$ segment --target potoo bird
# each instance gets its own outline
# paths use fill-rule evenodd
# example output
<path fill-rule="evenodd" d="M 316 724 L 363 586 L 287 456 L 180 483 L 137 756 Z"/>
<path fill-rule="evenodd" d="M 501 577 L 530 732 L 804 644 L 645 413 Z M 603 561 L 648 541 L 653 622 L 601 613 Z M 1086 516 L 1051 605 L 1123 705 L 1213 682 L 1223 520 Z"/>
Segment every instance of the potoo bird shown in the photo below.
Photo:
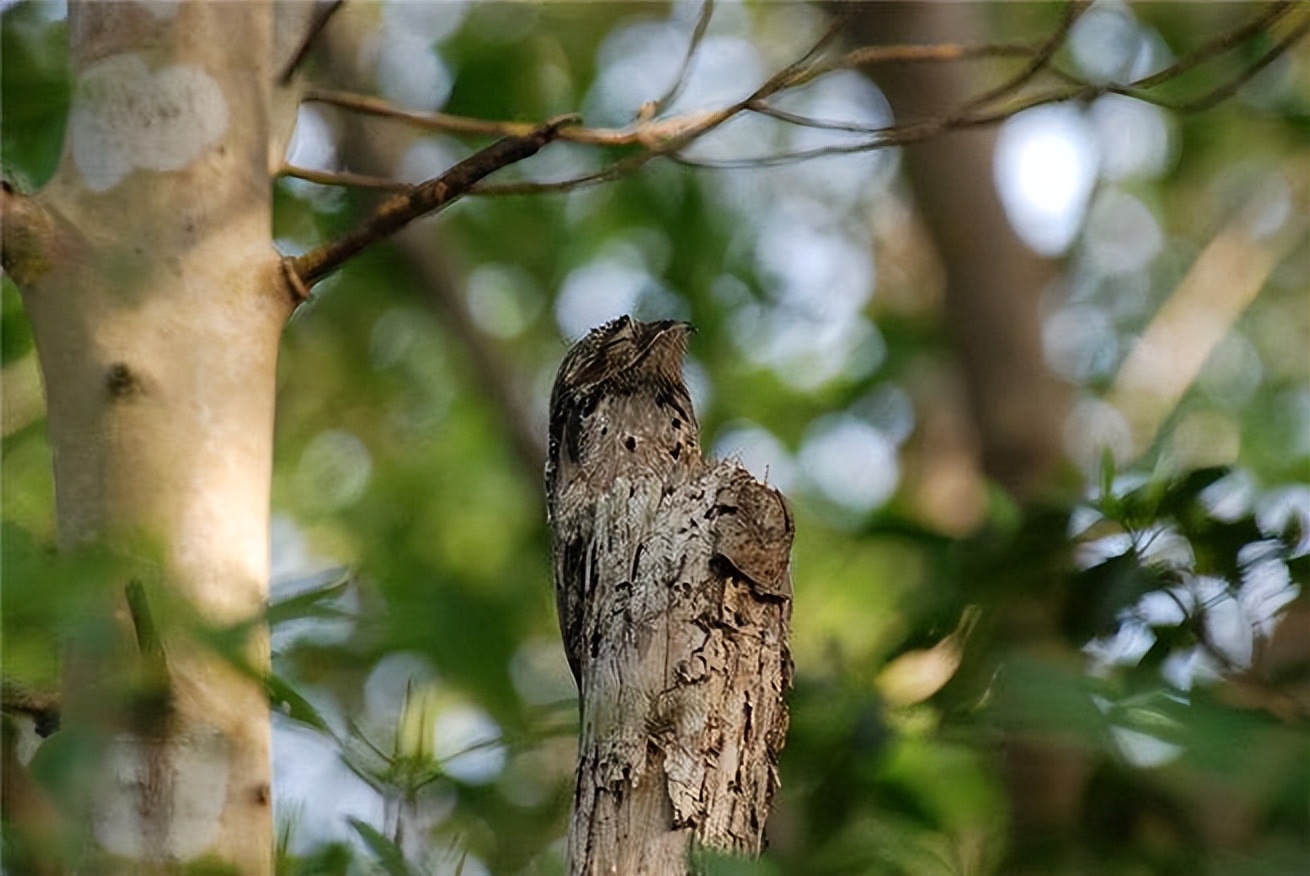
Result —
<path fill-rule="evenodd" d="M 641 322 L 624 315 L 593 330 L 569 350 L 559 368 L 551 396 L 546 483 L 548 519 L 552 528 L 556 603 L 566 654 L 576 681 L 581 682 L 583 614 L 590 581 L 589 566 L 592 515 L 597 498 L 606 494 L 620 476 L 631 480 L 654 477 L 667 482 L 701 464 L 697 422 L 681 371 L 691 324 L 675 321 Z"/>

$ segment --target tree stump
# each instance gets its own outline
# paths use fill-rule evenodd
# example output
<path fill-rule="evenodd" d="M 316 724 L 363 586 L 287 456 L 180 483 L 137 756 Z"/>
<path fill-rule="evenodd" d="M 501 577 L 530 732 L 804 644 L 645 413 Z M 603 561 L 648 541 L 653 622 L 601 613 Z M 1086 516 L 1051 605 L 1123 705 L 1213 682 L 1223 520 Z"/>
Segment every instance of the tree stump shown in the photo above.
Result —
<path fill-rule="evenodd" d="M 760 853 L 769 806 L 778 784 L 777 763 L 789 722 L 784 693 L 792 681 L 788 641 L 791 598 L 788 564 L 793 526 L 781 496 L 732 463 L 701 463 L 669 480 L 658 477 L 619 478 L 595 502 L 587 566 L 593 579 L 581 622 L 587 651 L 581 663 L 582 721 L 578 771 L 568 844 L 570 873 L 669 876 L 688 873 L 688 850 L 694 845 L 749 855 Z"/>

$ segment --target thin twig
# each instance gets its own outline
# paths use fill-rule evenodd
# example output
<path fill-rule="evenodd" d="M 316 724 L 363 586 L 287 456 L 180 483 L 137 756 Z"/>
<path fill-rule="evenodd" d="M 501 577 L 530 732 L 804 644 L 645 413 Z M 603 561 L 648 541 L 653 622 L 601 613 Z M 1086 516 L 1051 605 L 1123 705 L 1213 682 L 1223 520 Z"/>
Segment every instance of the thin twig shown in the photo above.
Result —
<path fill-rule="evenodd" d="M 840 69 L 894 62 L 943 61 L 998 56 L 1030 56 L 1037 50 L 1032 47 L 1013 45 L 962 46 L 955 44 L 937 45 L 900 45 L 867 47 L 855 50 L 835 61 L 795 70 L 772 84 L 767 83 L 763 90 L 770 94 L 802 85 L 821 75 Z M 487 136 L 527 136 L 533 129 L 533 123 L 478 119 L 443 113 L 421 113 L 402 109 L 380 98 L 337 90 L 319 88 L 308 90 L 304 96 L 305 102 L 317 102 L 356 112 L 392 119 L 422 129 L 460 135 Z M 647 139 L 667 139 L 667 132 L 679 127 L 694 127 L 695 118 L 705 113 L 699 112 L 668 119 L 649 119 L 625 128 L 594 128 L 577 126 L 561 131 L 559 139 L 585 145 L 616 146 L 640 145 Z M 832 30 L 820 40 L 820 45 L 831 39 Z"/>
<path fill-rule="evenodd" d="M 534 123 L 484 120 L 442 113 L 420 113 L 401 109 L 381 99 L 353 93 L 327 89 L 311 89 L 304 96 L 305 102 L 318 102 L 357 112 L 397 120 L 421 129 L 461 135 L 513 137 L 530 136 L 536 127 Z M 559 131 L 558 139 L 588 145 L 611 146 L 635 145 L 640 142 L 636 129 L 609 129 L 574 126 Z"/>
<path fill-rule="evenodd" d="M 507 183 L 479 183 L 470 190 L 470 194 L 489 196 L 530 195 L 565 192 L 615 180 L 635 171 L 652 160 L 666 153 L 650 151 L 637 153 L 614 162 L 598 171 L 563 180 L 546 182 L 530 181 Z"/>
<path fill-rule="evenodd" d="M 700 12 L 678 72 L 668 91 L 658 99 L 644 106 L 643 110 L 651 117 L 657 116 L 675 101 L 685 86 L 688 74 L 695 55 L 706 33 L 712 17 L 714 7 L 713 0 L 703 0 Z"/>
<path fill-rule="evenodd" d="M 748 97 L 717 109 L 652 119 L 649 103 L 632 125 L 621 129 L 572 127 L 560 132 L 558 138 L 581 144 L 642 147 L 644 151 L 617 161 L 598 171 L 558 181 L 473 185 L 469 192 L 484 195 L 534 194 L 565 191 L 610 181 L 632 172 L 661 154 L 689 166 L 713 168 L 765 167 L 822 157 L 857 153 L 920 142 L 950 130 L 993 124 L 1030 108 L 1063 101 L 1092 99 L 1107 93 L 1121 94 L 1182 112 L 1201 112 L 1228 98 L 1307 33 L 1310 22 L 1302 23 L 1236 76 L 1198 98 L 1182 102 L 1151 93 L 1151 89 L 1264 32 L 1295 6 L 1282 0 L 1242 26 L 1202 45 L 1161 71 L 1127 85 L 1091 83 L 1050 63 L 1088 4 L 1083 0 L 1071 0 L 1057 29 L 1037 45 L 894 45 L 857 48 L 830 62 L 814 60 L 842 32 L 843 20 L 839 17 L 801 58 L 769 77 Z M 834 70 L 882 63 L 943 61 L 1002 56 L 1028 58 L 1022 69 L 1000 85 L 990 88 L 949 113 L 882 128 L 851 122 L 814 118 L 784 110 L 768 102 L 771 96 L 807 83 Z M 797 126 L 870 135 L 856 142 L 759 157 L 724 160 L 700 159 L 683 154 L 686 146 L 748 110 Z M 479 120 L 444 114 L 421 114 L 400 110 L 378 99 L 338 92 L 313 91 L 306 98 L 353 110 L 393 118 L 424 128 L 462 134 L 521 136 L 533 130 L 528 123 Z M 1043 71 L 1062 84 L 1045 92 L 1018 96 Z M 708 17 L 704 7 L 691 43 L 696 44 Z M 680 86 L 654 104 L 666 105 Z M 1003 105 L 995 105 L 1005 97 L 1016 98 Z"/>
<path fill-rule="evenodd" d="M 379 98 L 336 90 L 319 88 L 306 91 L 303 100 L 307 102 L 319 102 L 361 113 L 399 120 L 418 128 L 456 134 L 482 136 L 523 136 L 531 132 L 533 124 L 525 123 L 481 120 L 441 113 L 420 113 L 401 109 Z"/>
<path fill-rule="evenodd" d="M 801 127 L 817 129 L 869 134 L 886 130 L 883 126 L 874 126 L 844 121 L 820 119 L 795 113 L 776 107 L 763 100 L 752 101 L 748 109 L 753 112 Z"/>
<path fill-rule="evenodd" d="M 1035 77 L 1040 71 L 1048 65 L 1055 53 L 1064 43 L 1077 20 L 1089 5 L 1085 0 L 1071 0 L 1066 6 L 1064 16 L 1056 29 L 1042 44 L 1026 65 L 1010 79 L 970 100 L 959 110 L 959 114 L 967 114 L 988 104 L 999 98 L 1016 92 Z"/>
<path fill-rule="evenodd" d="M 1230 97 L 1306 35 L 1310 30 L 1310 18 L 1307 18 L 1256 60 L 1247 66 L 1231 79 L 1201 96 L 1192 100 L 1174 101 L 1151 94 L 1136 83 L 1128 89 L 1110 88 L 1117 93 L 1122 93 L 1162 107 L 1185 113 L 1203 112 L 1212 108 Z"/>
<path fill-rule="evenodd" d="M 561 129 L 576 122 L 577 115 L 568 115 L 549 121 L 524 137 L 508 137 L 498 141 L 458 163 L 440 176 L 384 200 L 366 221 L 353 230 L 294 259 L 290 266 L 307 286 L 312 286 L 367 247 L 391 235 L 418 217 L 437 211 L 466 194 L 479 181 L 495 171 L 529 157 L 557 138 Z"/>
<path fill-rule="evenodd" d="M 867 46 L 854 49 L 831 61 L 815 63 L 793 76 L 785 85 L 786 89 L 796 88 L 837 70 L 851 69 L 897 63 L 947 62 L 995 57 L 1031 57 L 1041 48 L 1023 44 L 1001 44 L 967 45 L 946 43 L 923 45 L 907 44 Z"/>
<path fill-rule="evenodd" d="M 1151 89 L 1164 82 L 1176 78 L 1208 60 L 1233 48 L 1272 26 L 1277 20 L 1293 10 L 1295 4 L 1281 0 L 1244 25 L 1217 37 L 1190 52 L 1172 64 L 1149 76 L 1132 83 L 1133 87 L 1140 89 Z"/>
<path fill-rule="evenodd" d="M 314 17 L 309 26 L 297 50 L 287 64 L 278 79 L 278 83 L 284 86 L 289 84 L 294 74 L 308 54 L 314 43 L 335 13 L 341 9 L 344 4 L 344 0 L 330 0 L 314 13 Z"/>
<path fill-rule="evenodd" d="M 794 86 L 804 81 L 806 73 L 816 65 L 810 63 L 845 30 L 852 13 L 852 8 L 847 8 L 834 17 L 828 28 L 802 57 L 776 73 L 767 80 L 753 93 L 737 105 L 743 108 L 752 101 L 764 99 L 780 91 Z"/>
<path fill-rule="evenodd" d="M 834 62 L 814 66 L 813 71 L 820 74 L 840 69 L 898 63 L 949 61 L 996 57 L 1026 57 L 1034 55 L 1037 50 L 1032 45 L 1010 44 L 966 45 L 954 44 L 933 44 L 929 45 L 902 45 L 868 46 L 852 50 Z"/>
<path fill-rule="evenodd" d="M 297 306 L 310 298 L 310 291 L 296 271 L 293 257 L 288 256 L 281 259 L 280 265 L 284 278 L 291 290 L 293 305 Z"/>
<path fill-rule="evenodd" d="M 343 171 L 321 171 L 288 164 L 284 164 L 278 172 L 278 176 L 299 179 L 322 185 L 361 188 L 396 192 L 407 191 L 413 188 L 413 184 L 386 178 L 366 175 Z"/>
<path fill-rule="evenodd" d="M 1029 96 L 999 108 L 983 112 L 983 106 L 1003 96 L 1001 89 L 994 89 L 973 99 L 952 113 L 881 129 L 862 129 L 853 125 L 849 130 L 872 134 L 868 140 L 754 158 L 722 160 L 700 159 L 678 154 L 674 159 L 685 165 L 717 169 L 733 169 L 773 166 L 828 156 L 851 154 L 920 142 L 950 130 L 995 124 L 1029 109 L 1048 104 L 1094 98 L 1106 93 L 1120 93 L 1181 112 L 1201 112 L 1211 108 L 1229 97 L 1310 31 L 1310 19 L 1296 27 L 1259 58 L 1231 79 L 1202 96 L 1191 101 L 1173 101 L 1151 94 L 1143 88 L 1143 84 L 1158 85 L 1165 80 L 1158 73 L 1127 86 L 1089 83 L 1067 74 L 1058 77 L 1067 83 L 1065 87 Z M 1190 53 L 1169 68 L 1178 75 L 1258 34 L 1279 18 L 1285 10 L 1280 6 L 1259 16 L 1232 34 L 1213 40 Z M 1023 72 L 1007 83 L 1012 91 L 1017 90 L 1043 68 L 1058 46 L 1053 40 L 1048 40 Z M 822 127 L 837 127 L 829 122 L 794 116 L 787 120 L 795 124 Z M 1073 4 L 1061 27 L 1065 34 L 1076 18 L 1077 6 Z M 782 117 L 788 115 L 769 106 L 767 114 Z"/>

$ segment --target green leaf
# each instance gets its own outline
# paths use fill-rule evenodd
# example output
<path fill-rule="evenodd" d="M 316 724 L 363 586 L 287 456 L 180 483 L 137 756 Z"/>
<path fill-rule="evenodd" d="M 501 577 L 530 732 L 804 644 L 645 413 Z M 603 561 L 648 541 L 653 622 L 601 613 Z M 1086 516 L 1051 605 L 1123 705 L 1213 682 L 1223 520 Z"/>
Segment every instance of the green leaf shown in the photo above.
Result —
<path fill-rule="evenodd" d="M 403 853 L 397 844 L 373 827 L 360 819 L 351 817 L 347 820 L 375 856 L 388 876 L 415 876 L 405 859 Z"/>
<path fill-rule="evenodd" d="M 49 179 L 58 162 L 71 96 L 71 81 L 67 47 L 67 21 L 47 21 L 48 3 L 17 3 L 5 11 L 0 29 L 0 56 L 5 60 L 0 66 L 0 104 L 3 108 L 3 121 L 0 145 L 5 175 L 20 180 L 26 188 L 35 188 Z"/>
<path fill-rule="evenodd" d="M 265 679 L 265 686 L 270 699 L 270 706 L 292 719 L 329 735 L 333 735 L 331 727 L 316 708 L 293 688 L 291 684 L 278 675 L 270 673 Z"/>
<path fill-rule="evenodd" d="M 350 572 L 343 568 L 337 574 L 331 582 L 319 587 L 297 593 L 271 603 L 268 608 L 266 618 L 270 626 L 274 627 L 287 621 L 312 617 L 325 618 L 342 617 L 348 615 L 338 607 L 326 604 L 345 592 L 352 580 Z"/>
<path fill-rule="evenodd" d="M 1232 472 L 1229 466 L 1215 466 L 1195 470 L 1168 484 L 1161 493 L 1157 507 L 1157 514 L 1161 517 L 1177 517 L 1186 513 L 1196 502 L 1199 495 L 1206 489 Z"/>

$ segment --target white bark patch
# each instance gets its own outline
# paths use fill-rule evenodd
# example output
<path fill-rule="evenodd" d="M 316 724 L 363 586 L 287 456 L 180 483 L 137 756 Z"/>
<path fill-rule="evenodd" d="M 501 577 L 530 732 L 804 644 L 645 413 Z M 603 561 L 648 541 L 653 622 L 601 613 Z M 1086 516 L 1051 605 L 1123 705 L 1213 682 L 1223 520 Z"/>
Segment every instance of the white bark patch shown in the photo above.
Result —
<path fill-rule="evenodd" d="M 137 54 L 120 54 L 105 59 L 88 68 L 78 81 L 69 120 L 73 159 L 88 188 L 99 193 L 110 190 L 135 169 L 166 171 L 181 170 L 216 143 L 228 127 L 227 105 L 217 81 L 198 67 L 186 65 L 170 66 L 151 71 Z"/>
<path fill-rule="evenodd" d="M 93 815 L 93 835 L 100 848 L 112 854 L 141 859 L 163 856 L 176 860 L 196 858 L 210 848 L 217 837 L 227 793 L 230 753 L 225 737 L 218 730 L 206 729 L 171 738 L 163 743 L 130 735 L 118 736 L 111 744 Z M 138 805 L 122 805 L 130 800 Z"/>

